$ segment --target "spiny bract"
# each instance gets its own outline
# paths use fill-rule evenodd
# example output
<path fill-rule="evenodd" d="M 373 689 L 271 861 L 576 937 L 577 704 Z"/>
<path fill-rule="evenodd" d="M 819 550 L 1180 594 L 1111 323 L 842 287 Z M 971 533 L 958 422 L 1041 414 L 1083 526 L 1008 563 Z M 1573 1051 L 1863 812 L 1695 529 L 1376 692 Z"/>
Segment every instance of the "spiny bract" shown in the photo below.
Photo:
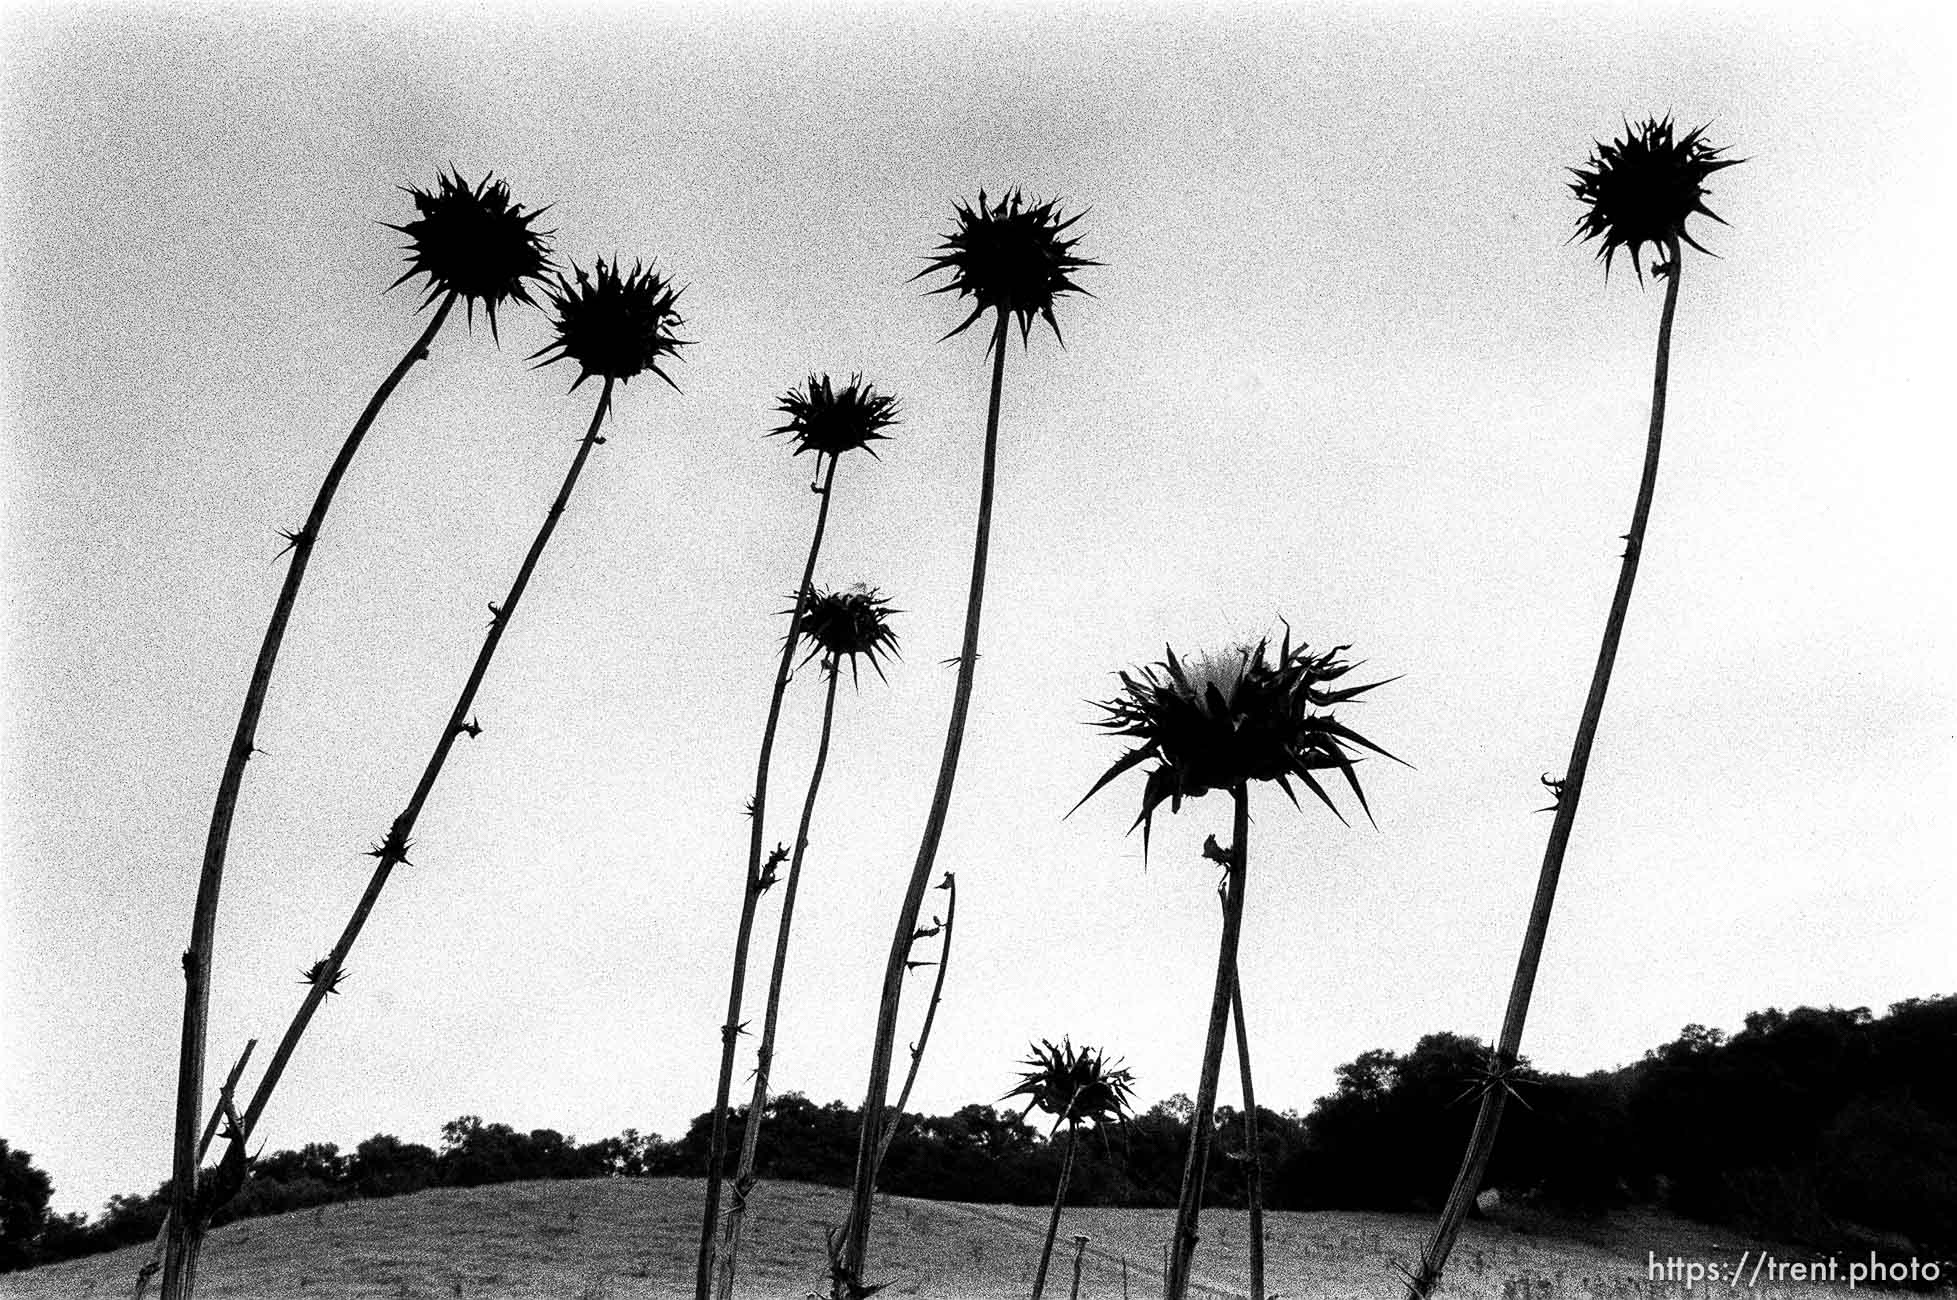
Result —
<path fill-rule="evenodd" d="M 675 306 L 680 290 L 672 288 L 669 279 L 636 262 L 632 273 L 621 275 L 617 262 L 598 258 L 591 276 L 572 262 L 575 285 L 560 276 L 550 294 L 556 317 L 557 340 L 532 355 L 542 366 L 569 358 L 582 368 L 572 390 L 594 375 L 624 383 L 649 370 L 678 391 L 675 381 L 660 368 L 661 358 L 678 355 L 678 349 L 691 343 L 676 336 L 675 330 L 684 323 Z"/>
<path fill-rule="evenodd" d="M 1323 710 L 1360 696 L 1383 682 L 1334 689 L 1329 686 L 1356 666 L 1341 659 L 1345 645 L 1315 655 L 1303 644 L 1292 647 L 1288 630 L 1274 660 L 1267 640 L 1183 662 L 1168 648 L 1162 662 L 1118 675 L 1123 691 L 1114 699 L 1096 704 L 1107 715 L 1093 724 L 1143 742 L 1112 764 L 1075 808 L 1124 772 L 1153 759 L 1135 824 L 1143 828 L 1145 853 L 1154 810 L 1165 800 L 1178 812 L 1182 800 L 1256 781 L 1274 781 L 1297 804 L 1289 779 L 1296 778 L 1344 820 L 1314 772 L 1337 769 L 1371 817 L 1354 770 L 1353 746 L 1394 757 Z"/>
<path fill-rule="evenodd" d="M 1665 247 L 1674 237 L 1705 253 L 1686 229 L 1686 220 L 1696 212 L 1722 224 L 1727 224 L 1704 204 L 1704 182 L 1713 172 L 1745 160 L 1720 158 L 1722 151 L 1702 141 L 1703 126 L 1675 140 L 1672 118 L 1661 119 L 1651 118 L 1634 127 L 1626 121 L 1624 137 L 1608 145 L 1597 142 L 1586 167 L 1569 169 L 1577 178 L 1569 188 L 1588 209 L 1578 220 L 1574 239 L 1601 239 L 1598 255 L 1606 264 L 1607 275 L 1616 249 L 1627 247 L 1641 281 L 1640 249 L 1647 242 Z"/>
<path fill-rule="evenodd" d="M 1083 214 L 1060 220 L 1056 200 L 1028 205 L 1016 188 L 991 205 L 982 189 L 975 207 L 956 201 L 958 228 L 944 238 L 930 264 L 913 279 L 948 270 L 952 279 L 931 293 L 953 292 L 976 299 L 971 315 L 943 337 L 950 338 L 966 329 L 988 310 L 998 309 L 1018 317 L 1025 344 L 1034 315 L 1043 318 L 1061 340 L 1052 307 L 1056 299 L 1068 293 L 1086 293 L 1070 278 L 1077 269 L 1102 263 L 1080 258 L 1071 251 L 1080 240 L 1061 237 Z"/>
<path fill-rule="evenodd" d="M 897 404 L 895 397 L 877 393 L 873 384 L 864 383 L 860 374 L 853 374 L 848 384 L 837 392 L 828 376 L 810 376 L 805 388 L 793 390 L 781 396 L 777 409 L 788 421 L 769 434 L 790 434 L 796 456 L 806 451 L 835 456 L 859 448 L 875 455 L 868 443 L 888 437 L 880 431 L 896 422 Z"/>
<path fill-rule="evenodd" d="M 1133 1072 L 1107 1061 L 1104 1052 L 1092 1048 L 1074 1049 L 1068 1037 L 1059 1046 L 1044 1038 L 1021 1064 L 1029 1068 L 1020 1075 L 1020 1084 L 1001 1098 L 1027 1097 L 1027 1104 L 1021 1118 L 1036 1108 L 1054 1117 L 1054 1129 L 1066 1124 L 1103 1124 L 1126 1116 L 1132 1096 Z"/>
<path fill-rule="evenodd" d="M 811 590 L 799 624 L 799 634 L 810 639 L 812 647 L 804 663 L 820 651 L 837 660 L 849 659 L 853 683 L 857 683 L 858 656 L 866 657 L 881 680 L 886 680 L 879 661 L 883 656 L 896 654 L 897 638 L 888 624 L 889 615 L 897 613 L 874 587 L 856 583 L 846 589 L 834 591 Z"/>
<path fill-rule="evenodd" d="M 405 225 L 384 224 L 411 238 L 407 248 L 409 268 L 389 289 L 422 274 L 428 278 L 428 290 L 421 307 L 450 292 L 464 298 L 471 322 L 475 303 L 482 302 L 495 337 L 498 304 L 511 299 L 535 306 L 525 280 L 543 281 L 551 269 L 545 233 L 530 228 L 546 209 L 525 210 L 511 202 L 508 187 L 488 174 L 472 189 L 456 171 L 440 175 L 433 191 L 404 187 L 421 215 Z"/>

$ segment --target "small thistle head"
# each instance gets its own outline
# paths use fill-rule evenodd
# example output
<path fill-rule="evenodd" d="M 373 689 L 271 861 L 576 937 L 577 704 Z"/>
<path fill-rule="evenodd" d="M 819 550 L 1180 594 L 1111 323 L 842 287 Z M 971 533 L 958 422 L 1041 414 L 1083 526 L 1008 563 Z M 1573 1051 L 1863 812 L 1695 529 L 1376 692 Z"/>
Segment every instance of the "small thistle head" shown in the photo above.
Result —
<path fill-rule="evenodd" d="M 846 658 L 850 663 L 853 683 L 858 683 L 858 658 L 866 658 L 881 680 L 885 680 L 880 659 L 897 654 L 897 639 L 888 621 L 890 615 L 901 612 L 890 608 L 877 589 L 859 583 L 842 590 L 826 591 L 812 588 L 805 603 L 798 631 L 812 646 L 803 663 L 821 652 L 837 664 Z"/>
<path fill-rule="evenodd" d="M 1105 714 L 1094 724 L 1142 742 L 1111 765 L 1082 799 L 1082 804 L 1119 775 L 1152 759 L 1136 824 L 1143 829 L 1145 850 L 1154 810 L 1165 800 L 1178 812 L 1182 800 L 1256 781 L 1274 781 L 1297 804 L 1290 780 L 1295 778 L 1344 820 L 1316 773 L 1336 769 L 1371 816 L 1353 767 L 1359 747 L 1389 758 L 1394 757 L 1339 721 L 1328 710 L 1384 683 L 1339 687 L 1332 686 L 1356 665 L 1343 660 L 1344 645 L 1314 655 L 1306 645 L 1291 646 L 1288 628 L 1274 658 L 1267 637 L 1254 644 L 1182 660 L 1168 649 L 1162 662 L 1118 675 L 1122 689 L 1117 698 L 1096 704 Z"/>
<path fill-rule="evenodd" d="M 1685 227 L 1694 213 L 1727 224 L 1704 204 L 1706 179 L 1714 172 L 1745 160 L 1721 158 L 1723 151 L 1702 141 L 1703 125 L 1676 139 L 1671 116 L 1649 119 L 1634 127 L 1626 121 L 1624 136 L 1610 144 L 1597 143 L 1585 167 L 1569 169 L 1576 178 L 1569 187 L 1586 208 L 1571 239 L 1601 240 L 1597 256 L 1605 262 L 1607 274 L 1616 250 L 1627 247 L 1640 280 L 1643 272 L 1639 259 L 1641 246 L 1650 243 L 1665 249 L 1676 239 L 1706 253 Z"/>
<path fill-rule="evenodd" d="M 669 279 L 636 262 L 632 273 L 621 274 L 618 263 L 599 258 L 591 276 L 572 262 L 575 284 L 558 275 L 556 287 L 549 291 L 555 317 L 556 340 L 533 355 L 541 366 L 568 359 L 581 366 L 573 390 L 593 375 L 624 383 L 648 370 L 677 390 L 677 386 L 661 367 L 662 358 L 677 356 L 679 348 L 690 343 L 677 337 L 676 330 L 684 323 L 675 306 L 680 290 L 672 287 Z"/>
<path fill-rule="evenodd" d="M 406 188 L 420 216 L 404 225 L 385 224 L 407 236 L 407 270 L 389 289 L 420 275 L 429 281 L 422 307 L 451 292 L 464 299 L 472 323 L 474 305 L 481 302 L 495 336 L 498 305 L 511 299 L 534 306 L 526 280 L 543 281 L 551 269 L 546 233 L 531 228 L 546 209 L 525 210 L 510 201 L 508 186 L 487 174 L 473 189 L 456 170 L 438 176 L 434 189 Z"/>
<path fill-rule="evenodd" d="M 1102 265 L 1072 253 L 1079 239 L 1061 237 L 1083 214 L 1061 219 L 1056 201 L 1028 204 L 1016 188 L 992 204 L 981 189 L 976 207 L 956 201 L 958 228 L 945 236 L 929 265 L 913 279 L 947 270 L 952 278 L 931 293 L 954 292 L 975 301 L 970 315 L 944 338 L 961 333 L 987 311 L 996 309 L 1019 318 L 1024 346 L 1035 315 L 1046 321 L 1060 340 L 1061 333 L 1053 313 L 1054 302 L 1065 294 L 1086 292 L 1071 279 L 1083 267 Z"/>
<path fill-rule="evenodd" d="M 777 409 L 788 421 L 770 432 L 790 435 L 796 456 L 806 451 L 834 456 L 859 448 L 876 456 L 870 442 L 887 438 L 881 431 L 896 422 L 897 406 L 896 397 L 879 393 L 856 373 L 840 391 L 835 389 L 829 376 L 810 375 L 805 388 L 791 391 L 781 396 Z"/>
<path fill-rule="evenodd" d="M 1022 1118 L 1034 1108 L 1054 1117 L 1054 1130 L 1062 1125 L 1103 1124 L 1126 1117 L 1132 1099 L 1133 1075 L 1117 1061 L 1110 1064 L 1101 1050 L 1090 1048 L 1074 1049 L 1067 1037 L 1059 1046 L 1046 1039 L 1031 1048 L 1018 1086 L 1001 1098 L 1024 1097 L 1028 1100 Z"/>

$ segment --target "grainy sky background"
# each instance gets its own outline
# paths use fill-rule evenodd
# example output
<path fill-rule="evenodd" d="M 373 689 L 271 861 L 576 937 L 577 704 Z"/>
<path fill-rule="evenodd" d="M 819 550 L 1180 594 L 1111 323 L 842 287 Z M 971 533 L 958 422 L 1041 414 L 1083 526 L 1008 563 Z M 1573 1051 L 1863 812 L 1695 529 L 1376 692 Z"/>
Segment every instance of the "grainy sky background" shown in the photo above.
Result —
<path fill-rule="evenodd" d="M 959 313 L 908 282 L 966 197 L 1016 184 L 1079 209 L 1086 297 L 1008 363 L 998 518 L 974 719 L 941 863 L 962 880 L 959 949 L 915 1105 L 939 1111 L 1000 1096 L 1030 1038 L 1068 1033 L 1128 1058 L 1146 1102 L 1193 1088 L 1219 921 L 1201 838 L 1228 828 L 1221 796 L 1163 823 L 1144 867 L 1131 779 L 1062 820 L 1120 746 L 1083 725 L 1126 664 L 1292 626 L 1395 675 L 1353 718 L 1414 766 L 1367 765 L 1378 830 L 1256 796 L 1243 972 L 1267 1105 L 1306 1108 L 1353 1055 L 1439 1029 L 1494 1032 L 1548 824 L 1537 776 L 1563 768 L 1636 486 L 1659 296 L 1573 245 L 1566 171 L 1627 115 L 1672 112 L 1750 162 L 1723 173 L 1681 291 L 1668 444 L 1651 538 L 1547 953 L 1525 1050 L 1555 1071 L 1619 1065 L 1695 1021 L 1730 1028 L 1764 1005 L 1870 1005 L 1957 989 L 1949 399 L 1952 30 L 1926 6 L 1489 6 L 435 7 L 8 5 L 4 20 L 4 940 L 0 942 L 0 1133 L 52 1174 L 64 1210 L 163 1178 L 189 905 L 220 759 L 281 570 L 273 557 L 364 399 L 419 329 L 391 230 L 442 166 L 505 177 L 571 256 L 653 257 L 687 286 L 683 392 L 631 385 L 479 698 L 483 738 L 458 750 L 397 876 L 261 1130 L 272 1148 L 391 1132 L 426 1142 L 459 1113 L 595 1138 L 631 1126 L 673 1135 L 710 1102 L 753 762 L 776 640 L 813 514 L 807 463 L 764 438 L 777 396 L 813 371 L 862 372 L 905 405 L 883 460 L 844 463 L 821 581 L 877 583 L 905 611 L 892 681 L 846 695 L 800 912 L 776 1079 L 819 1099 L 860 1099 L 876 982 L 941 746 L 969 556 L 985 384 L 981 332 L 938 343 Z M 365 850 L 403 803 L 590 410 L 568 369 L 526 370 L 547 321 L 513 308 L 501 342 L 452 324 L 377 424 L 327 525 L 274 683 L 234 840 L 216 958 L 212 1075 L 250 1034 L 275 1039 L 366 877 Z M 770 840 L 790 836 L 819 701 L 813 672 L 790 693 Z"/>

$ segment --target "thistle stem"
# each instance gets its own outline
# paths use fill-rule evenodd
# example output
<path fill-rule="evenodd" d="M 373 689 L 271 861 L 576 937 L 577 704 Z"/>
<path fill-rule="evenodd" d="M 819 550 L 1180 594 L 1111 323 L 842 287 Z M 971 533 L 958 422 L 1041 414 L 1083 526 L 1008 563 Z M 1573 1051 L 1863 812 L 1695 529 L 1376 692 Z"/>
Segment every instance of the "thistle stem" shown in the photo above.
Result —
<path fill-rule="evenodd" d="M 445 294 L 429 323 L 373 394 L 328 470 L 303 526 L 290 538 L 292 557 L 255 661 L 214 804 L 195 901 L 190 945 L 182 958 L 185 988 L 174 1128 L 173 1173 L 162 1283 L 163 1300 L 187 1300 L 194 1290 L 195 1244 L 202 1231 L 191 1215 L 199 1172 L 199 1137 L 208 1031 L 210 980 L 218 909 L 231 827 L 246 766 L 255 748 L 256 730 L 283 638 L 313 551 L 339 485 L 377 415 L 411 368 L 423 359 L 450 312 L 457 295 Z"/>
<path fill-rule="evenodd" d="M 717 1294 L 720 1300 L 731 1300 L 748 1195 L 752 1193 L 759 1134 L 767 1102 L 792 922 L 813 814 L 830 747 L 840 668 L 838 657 L 831 652 L 821 667 L 827 678 L 819 738 L 785 886 L 752 1091 L 736 1169 L 733 1198 L 722 1233 L 717 1270 Z"/>
<path fill-rule="evenodd" d="M 1564 859 L 1624 625 L 1655 491 L 1666 404 L 1671 340 L 1683 256 L 1678 238 L 1667 239 L 1667 286 L 1658 335 L 1646 451 L 1638 493 L 1614 596 L 1554 817 L 1496 1051 L 1495 1069 L 1511 1069 L 1519 1059 L 1522 1035 Z M 1438 1285 L 1461 1226 L 1487 1172 L 1508 1091 L 1497 1078 L 1483 1093 L 1463 1161 L 1418 1269 L 1409 1279 L 1407 1300 L 1425 1300 Z"/>
<path fill-rule="evenodd" d="M 841 1300 L 848 1288 L 862 1288 L 892 1062 L 906 962 L 917 919 L 947 818 L 975 676 L 996 471 L 997 440 L 1011 303 L 1000 302 L 991 342 L 993 360 L 972 571 L 957 679 L 939 775 L 917 855 L 900 910 L 886 964 L 865 1101 L 861 1116 L 858 1151 L 849 1215 L 845 1228 L 841 1274 L 834 1281 Z"/>
<path fill-rule="evenodd" d="M 911 1058 L 906 1077 L 892 1111 L 892 1120 L 884 1129 L 877 1160 L 879 1171 L 900 1129 L 903 1115 L 914 1087 L 942 997 L 955 926 L 956 888 L 955 873 L 947 872 L 940 886 L 948 892 L 948 897 L 934 985 L 917 1041 L 909 1053 Z"/>
<path fill-rule="evenodd" d="M 233 1141 L 240 1144 L 256 1131 L 260 1119 L 315 1011 L 333 990 L 347 958 L 396 865 L 405 861 L 415 824 L 438 779 L 457 737 L 467 731 L 475 697 L 537 564 L 565 508 L 609 412 L 614 381 L 608 376 L 586 433 L 503 602 L 493 618 L 472 669 L 407 806 L 396 818 L 383 842 L 372 852 L 378 862 L 364 891 L 329 955 L 316 967 L 307 992 L 257 1086 Z"/>
<path fill-rule="evenodd" d="M 1239 973 L 1232 989 L 1232 1010 L 1244 1108 L 1245 1161 L 1247 1168 L 1247 1195 L 1250 1237 L 1250 1264 L 1251 1300 L 1265 1300 L 1265 1264 L 1262 1185 L 1263 1177 L 1258 1119 Z"/>
<path fill-rule="evenodd" d="M 1182 1181 L 1165 1300 L 1185 1300 L 1194 1250 L 1200 1238 L 1197 1230 L 1208 1158 L 1213 1137 L 1215 1101 L 1226 1032 L 1237 981 L 1237 960 L 1245 893 L 1249 807 L 1247 782 L 1233 785 L 1233 839 L 1227 869 L 1227 888 L 1214 991 L 1198 1090 L 1191 1118 L 1191 1136 Z"/>
<path fill-rule="evenodd" d="M 721 1192 L 728 1145 L 729 1105 L 748 954 L 761 887 L 767 788 L 771 759 L 785 692 L 793 673 L 793 659 L 826 525 L 837 458 L 830 454 L 819 493 L 820 500 L 810 548 L 796 595 L 773 687 L 758 758 L 755 786 L 750 805 L 751 829 L 741 911 L 737 931 L 711 1129 L 703 1215 L 696 1267 L 696 1300 L 711 1300 L 714 1273 L 714 1256 Z"/>
<path fill-rule="evenodd" d="M 1065 1196 L 1073 1169 L 1078 1141 L 1078 1122 L 1070 1122 L 1068 1129 L 1068 1147 L 1064 1157 L 1054 1201 L 1031 1293 L 1031 1300 L 1042 1300 L 1052 1250 L 1055 1242 Z"/>

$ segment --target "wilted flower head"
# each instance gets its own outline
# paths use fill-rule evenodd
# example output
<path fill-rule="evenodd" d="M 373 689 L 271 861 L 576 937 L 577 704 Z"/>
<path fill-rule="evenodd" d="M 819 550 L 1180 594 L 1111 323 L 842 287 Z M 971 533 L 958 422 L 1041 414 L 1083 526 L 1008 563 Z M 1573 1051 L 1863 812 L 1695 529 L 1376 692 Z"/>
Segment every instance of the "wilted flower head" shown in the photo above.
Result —
<path fill-rule="evenodd" d="M 897 638 L 887 622 L 890 615 L 901 611 L 892 610 L 876 589 L 860 583 L 838 591 L 811 590 L 799 623 L 799 633 L 813 644 L 805 662 L 820 651 L 839 661 L 849 659 L 853 683 L 857 682 L 858 657 L 866 657 L 881 679 L 885 680 L 879 659 L 896 653 Z"/>
<path fill-rule="evenodd" d="M 1028 1100 L 1022 1118 L 1036 1108 L 1054 1117 L 1054 1127 L 1084 1123 L 1103 1124 L 1125 1116 L 1130 1104 L 1134 1079 L 1131 1071 L 1106 1061 L 1104 1052 L 1093 1048 L 1073 1049 L 1069 1038 L 1058 1045 L 1043 1039 L 1022 1063 L 1028 1069 L 1020 1075 L 1020 1084 L 1001 1098 L 1024 1097 Z"/>
<path fill-rule="evenodd" d="M 1294 777 L 1344 820 L 1315 773 L 1335 769 L 1343 775 L 1364 810 L 1367 802 L 1353 770 L 1354 746 L 1393 757 L 1325 711 L 1384 683 L 1336 688 L 1329 686 L 1355 667 L 1341 658 L 1346 646 L 1313 655 L 1304 644 L 1292 647 L 1288 630 L 1275 658 L 1270 657 L 1268 640 L 1183 661 L 1166 649 L 1164 661 L 1118 675 L 1123 689 L 1115 699 L 1096 704 L 1106 714 L 1094 724 L 1143 742 L 1116 761 L 1081 800 L 1082 804 L 1122 773 L 1152 759 L 1136 824 L 1143 828 L 1145 849 L 1154 811 L 1165 800 L 1178 812 L 1182 800 L 1253 781 L 1275 781 L 1296 804 L 1290 781 Z"/>
<path fill-rule="evenodd" d="M 810 375 L 805 389 L 792 390 L 781 397 L 777 409 L 788 421 L 771 433 L 790 435 L 796 456 L 806 451 L 835 456 L 858 447 L 875 455 L 868 443 L 887 438 L 881 431 L 896 421 L 896 397 L 877 393 L 873 385 L 862 381 L 860 374 L 853 374 L 848 385 L 836 392 L 829 377 Z"/>
<path fill-rule="evenodd" d="M 952 279 L 931 293 L 953 292 L 976 299 L 970 317 L 943 337 L 950 338 L 966 329 L 989 309 L 1001 309 L 1018 317 L 1024 344 L 1035 314 L 1046 320 L 1058 339 L 1062 337 L 1053 313 L 1054 300 L 1067 293 L 1086 293 L 1071 278 L 1073 271 L 1102 264 L 1078 257 L 1071 252 L 1078 240 L 1061 237 L 1082 214 L 1060 220 L 1055 200 L 1028 206 L 1016 188 L 995 204 L 989 204 L 982 189 L 975 208 L 957 201 L 958 228 L 944 238 L 930 264 L 913 279 L 941 270 L 950 271 Z"/>
<path fill-rule="evenodd" d="M 1685 228 L 1687 219 L 1696 212 L 1726 224 L 1704 204 L 1704 182 L 1713 172 L 1745 160 L 1719 158 L 1724 149 L 1711 147 L 1702 140 L 1702 126 L 1675 140 L 1672 118 L 1648 119 L 1636 127 L 1625 123 L 1625 136 L 1611 144 L 1596 143 L 1587 167 L 1569 169 L 1577 178 L 1569 188 L 1589 208 L 1578 220 L 1574 238 L 1602 240 L 1598 255 L 1606 263 L 1607 275 L 1615 250 L 1627 247 L 1640 278 L 1639 249 L 1648 242 L 1664 247 L 1675 237 L 1706 253 Z"/>
<path fill-rule="evenodd" d="M 512 299 L 534 306 L 525 280 L 542 280 L 551 269 L 545 235 L 530 226 L 546 209 L 526 211 L 510 202 L 508 186 L 487 174 L 473 189 L 455 171 L 439 175 L 434 191 L 406 188 L 420 215 L 405 225 L 386 224 L 411 238 L 407 248 L 409 268 L 389 289 L 422 274 L 429 279 L 423 307 L 449 292 L 464 298 L 471 322 L 475 303 L 483 303 L 494 337 L 499 303 Z"/>
<path fill-rule="evenodd" d="M 636 262 L 632 272 L 621 276 L 617 262 L 597 259 L 593 277 L 572 263 L 575 285 L 560 276 L 550 294 L 556 317 L 557 340 L 532 355 L 545 358 L 540 366 L 569 358 L 582 368 L 572 390 L 594 375 L 624 383 L 648 370 L 678 390 L 673 380 L 660 367 L 661 358 L 672 356 L 691 341 L 678 339 L 675 330 L 684 323 L 675 306 L 680 290 L 672 288 L 669 279 Z"/>

